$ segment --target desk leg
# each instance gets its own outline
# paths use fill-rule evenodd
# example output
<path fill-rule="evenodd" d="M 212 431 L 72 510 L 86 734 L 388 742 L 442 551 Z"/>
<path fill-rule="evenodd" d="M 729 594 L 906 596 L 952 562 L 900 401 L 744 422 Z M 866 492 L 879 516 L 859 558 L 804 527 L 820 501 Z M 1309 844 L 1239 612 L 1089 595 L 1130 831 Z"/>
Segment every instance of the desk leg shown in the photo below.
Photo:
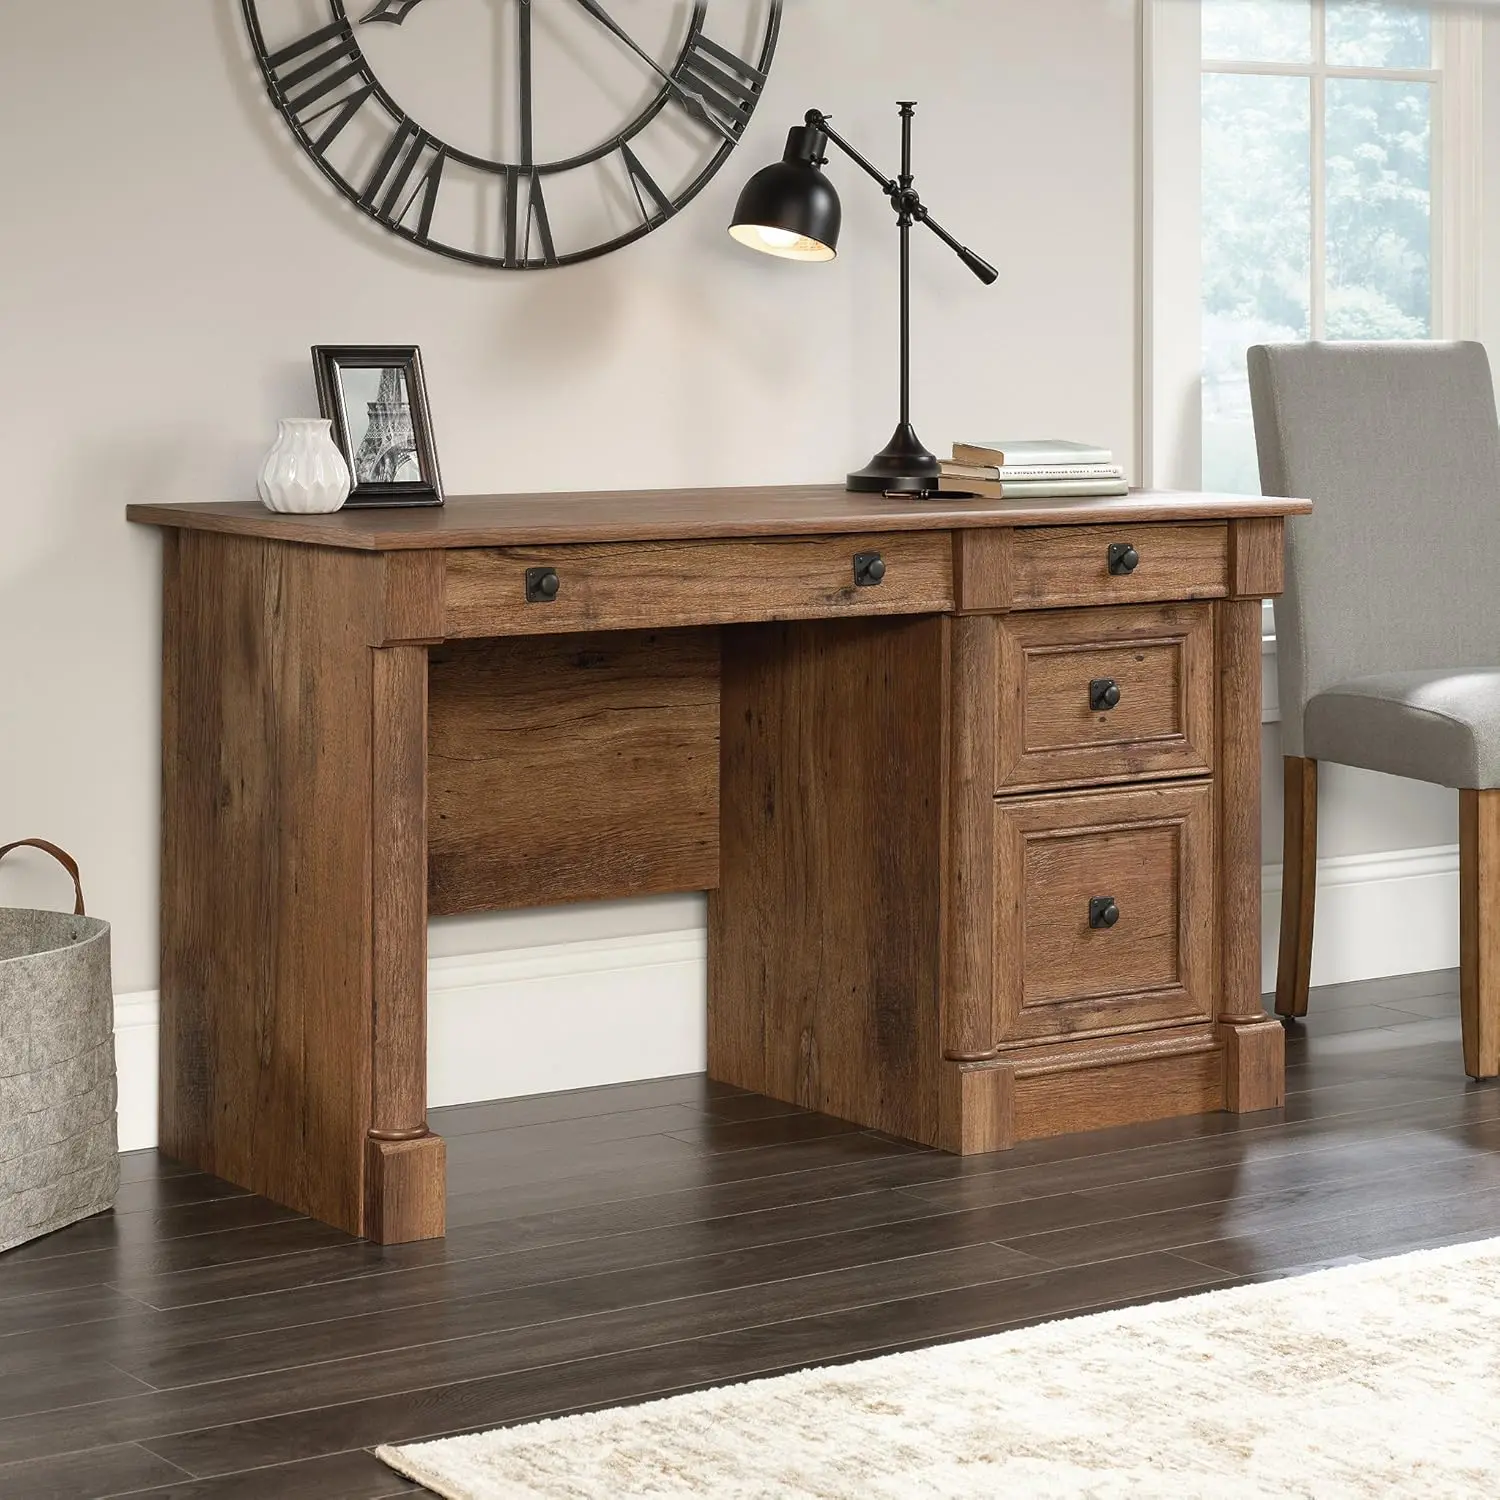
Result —
<path fill-rule="evenodd" d="M 366 1237 L 384 1245 L 443 1236 L 445 1226 L 445 1145 L 427 1126 L 426 1079 L 427 856 L 426 839 L 427 721 L 427 649 L 421 645 L 373 650 L 372 689 L 372 1083 L 364 1214 Z"/>
<path fill-rule="evenodd" d="M 1225 1108 L 1234 1113 L 1278 1108 L 1284 1101 L 1284 1036 L 1280 1022 L 1264 1013 L 1260 992 L 1261 833 L 1260 829 L 1261 715 L 1261 602 L 1259 598 L 1222 600 L 1216 606 L 1218 679 L 1218 824 L 1220 992 L 1217 1031 L 1225 1050 Z"/>
<path fill-rule="evenodd" d="M 425 1119 L 425 649 L 371 649 L 382 633 L 380 560 L 372 555 L 189 531 L 166 539 L 164 592 L 161 1054 L 161 1148 L 166 1154 L 350 1232 L 385 1242 L 439 1235 L 443 1231 L 444 1144 L 427 1133 Z"/>

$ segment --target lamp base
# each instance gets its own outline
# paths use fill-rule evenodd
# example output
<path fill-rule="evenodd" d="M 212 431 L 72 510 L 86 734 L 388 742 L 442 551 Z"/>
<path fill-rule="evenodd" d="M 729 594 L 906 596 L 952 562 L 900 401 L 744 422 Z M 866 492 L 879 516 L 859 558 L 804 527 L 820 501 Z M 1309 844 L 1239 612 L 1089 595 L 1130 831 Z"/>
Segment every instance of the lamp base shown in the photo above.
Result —
<path fill-rule="evenodd" d="M 848 475 L 847 488 L 853 492 L 892 492 L 917 495 L 933 493 L 941 489 L 941 468 L 939 459 L 923 446 L 910 423 L 902 423 L 896 430 L 889 444 L 872 458 L 866 467 Z"/>

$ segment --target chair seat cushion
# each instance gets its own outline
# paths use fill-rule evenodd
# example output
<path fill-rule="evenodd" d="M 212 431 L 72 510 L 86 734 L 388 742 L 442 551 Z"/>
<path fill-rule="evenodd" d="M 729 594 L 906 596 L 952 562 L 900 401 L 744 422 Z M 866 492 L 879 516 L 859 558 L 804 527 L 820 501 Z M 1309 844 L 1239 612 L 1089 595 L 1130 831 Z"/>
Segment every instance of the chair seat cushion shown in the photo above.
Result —
<path fill-rule="evenodd" d="M 1500 787 L 1500 669 L 1464 669 L 1447 671 L 1410 671 L 1379 674 L 1348 681 L 1313 697 L 1307 705 L 1304 724 L 1305 753 L 1309 757 L 1458 788 L 1489 789 Z"/>

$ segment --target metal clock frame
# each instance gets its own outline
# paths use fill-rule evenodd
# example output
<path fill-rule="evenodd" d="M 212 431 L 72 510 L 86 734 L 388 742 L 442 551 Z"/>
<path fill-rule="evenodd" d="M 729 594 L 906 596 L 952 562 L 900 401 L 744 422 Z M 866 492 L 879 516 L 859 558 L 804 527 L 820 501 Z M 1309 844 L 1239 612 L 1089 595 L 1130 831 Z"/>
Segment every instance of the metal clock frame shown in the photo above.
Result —
<path fill-rule="evenodd" d="M 530 258 L 531 213 L 527 214 L 526 241 L 519 256 L 491 256 L 436 241 L 403 223 L 382 217 L 318 150 L 314 137 L 298 117 L 271 64 L 279 54 L 267 48 L 255 0 L 241 0 L 246 26 L 270 98 L 308 156 L 336 189 L 366 217 L 417 247 L 462 262 L 491 269 L 540 270 L 581 263 L 621 249 L 660 227 L 694 200 L 728 159 L 758 105 L 761 85 L 752 87 L 754 96 L 734 130 L 735 140 L 723 140 L 699 174 L 674 199 L 654 191 L 655 212 L 648 212 L 639 181 L 630 173 L 644 222 L 618 236 L 588 249 Z M 629 146 L 660 113 L 676 92 L 667 82 L 628 126 L 593 148 L 558 161 L 529 164 L 500 162 L 458 149 L 427 130 L 401 108 L 369 65 L 343 0 L 329 0 L 331 35 L 342 35 L 351 46 L 361 82 L 369 87 L 369 96 L 389 113 L 396 125 L 395 141 L 408 129 L 419 151 L 430 145 L 448 159 L 506 181 L 509 223 L 514 228 L 520 178 L 556 176 L 624 151 L 630 163 Z M 783 0 L 768 0 L 768 17 L 759 57 L 752 65 L 761 76 L 770 73 L 779 38 Z M 695 0 L 688 35 L 670 74 L 676 80 L 703 41 L 708 0 Z M 543 215 L 544 251 L 551 251 L 551 232 Z M 529 89 L 524 89 L 522 106 L 529 119 Z"/>

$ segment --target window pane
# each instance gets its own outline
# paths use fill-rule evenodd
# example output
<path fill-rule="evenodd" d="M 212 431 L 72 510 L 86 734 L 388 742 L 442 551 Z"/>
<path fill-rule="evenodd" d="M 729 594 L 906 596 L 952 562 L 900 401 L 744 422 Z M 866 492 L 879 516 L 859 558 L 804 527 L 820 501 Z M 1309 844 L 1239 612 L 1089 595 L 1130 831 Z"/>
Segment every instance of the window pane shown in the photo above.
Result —
<path fill-rule="evenodd" d="M 1312 21 L 1310 0 L 1202 0 L 1203 57 L 1207 60 L 1309 61 L 1312 57 Z"/>
<path fill-rule="evenodd" d="M 1255 494 L 1259 486 L 1246 373 L 1246 349 L 1257 342 L 1302 340 L 1309 337 L 1311 213 L 1310 82 L 1304 78 L 1207 73 L 1203 80 L 1203 308 L 1204 320 L 1203 449 L 1205 488 Z"/>
<path fill-rule="evenodd" d="M 1429 337 L 1432 328 L 1431 91 L 1428 84 L 1358 79 L 1329 79 L 1327 86 L 1327 337 L 1331 339 L 1392 339 Z"/>
<path fill-rule="evenodd" d="M 1430 68 L 1432 61 L 1431 18 L 1429 6 L 1384 3 L 1380 0 L 1329 0 L 1326 23 L 1327 60 L 1337 66 L 1384 68 Z"/>

